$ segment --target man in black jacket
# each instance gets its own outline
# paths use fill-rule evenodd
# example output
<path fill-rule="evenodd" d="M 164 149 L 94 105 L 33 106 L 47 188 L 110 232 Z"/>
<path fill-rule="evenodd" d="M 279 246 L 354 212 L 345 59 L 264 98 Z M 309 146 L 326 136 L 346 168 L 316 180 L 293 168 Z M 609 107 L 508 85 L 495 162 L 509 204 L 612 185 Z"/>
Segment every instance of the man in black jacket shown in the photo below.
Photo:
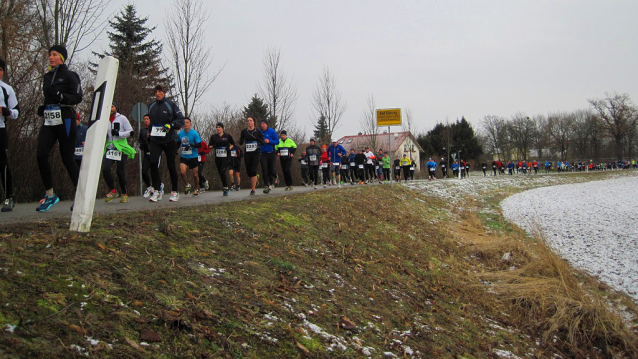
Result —
<path fill-rule="evenodd" d="M 175 161 L 177 150 L 180 144 L 177 141 L 177 134 L 184 124 L 184 116 L 182 112 L 176 104 L 166 98 L 166 88 L 162 85 L 155 86 L 155 96 L 156 100 L 150 104 L 148 113 L 150 120 L 150 139 L 149 144 L 150 150 L 151 174 L 154 191 L 149 201 L 155 202 L 162 199 L 163 194 L 159 190 L 162 182 L 159 169 L 160 159 L 163 151 L 166 156 L 167 167 L 170 175 L 172 186 L 172 191 L 171 196 L 174 197 L 178 195 L 178 175 L 175 165 Z"/>
<path fill-rule="evenodd" d="M 306 159 L 308 163 L 310 175 L 310 181 L 313 182 L 313 186 L 316 190 L 318 184 L 319 178 L 318 172 L 320 161 L 321 154 L 321 150 L 316 144 L 315 139 L 310 139 L 310 145 L 306 149 Z"/>

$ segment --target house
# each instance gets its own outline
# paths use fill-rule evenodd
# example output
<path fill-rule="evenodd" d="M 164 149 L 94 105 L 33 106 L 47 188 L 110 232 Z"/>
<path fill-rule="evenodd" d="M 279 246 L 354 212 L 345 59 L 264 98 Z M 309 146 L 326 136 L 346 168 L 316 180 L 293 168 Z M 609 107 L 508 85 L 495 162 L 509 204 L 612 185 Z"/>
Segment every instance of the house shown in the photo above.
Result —
<path fill-rule="evenodd" d="M 374 135 L 364 135 L 360 133 L 357 135 L 341 137 L 338 141 L 348 152 L 352 149 L 356 151 L 369 147 L 374 153 L 378 153 L 379 150 L 388 151 L 388 143 L 390 140 L 391 146 L 390 151 L 393 158 L 397 156 L 401 157 L 405 153 L 417 164 L 421 163 L 420 154 L 424 152 L 422 148 L 418 143 L 413 134 L 408 131 L 392 133 L 389 136 L 387 132 Z"/>

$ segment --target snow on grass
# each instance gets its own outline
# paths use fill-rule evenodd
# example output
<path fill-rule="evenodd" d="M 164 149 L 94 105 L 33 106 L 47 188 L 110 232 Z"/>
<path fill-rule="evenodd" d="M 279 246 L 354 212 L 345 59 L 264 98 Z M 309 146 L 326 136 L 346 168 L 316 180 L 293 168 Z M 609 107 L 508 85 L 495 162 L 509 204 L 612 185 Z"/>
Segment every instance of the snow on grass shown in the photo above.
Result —
<path fill-rule="evenodd" d="M 502 201 L 501 206 L 505 217 L 531 234 L 539 231 L 550 246 L 573 265 L 588 272 L 614 288 L 625 292 L 638 302 L 638 226 L 636 222 L 638 218 L 638 197 L 634 194 L 638 185 L 638 177 L 625 177 L 614 179 L 534 189 L 514 195 Z"/>

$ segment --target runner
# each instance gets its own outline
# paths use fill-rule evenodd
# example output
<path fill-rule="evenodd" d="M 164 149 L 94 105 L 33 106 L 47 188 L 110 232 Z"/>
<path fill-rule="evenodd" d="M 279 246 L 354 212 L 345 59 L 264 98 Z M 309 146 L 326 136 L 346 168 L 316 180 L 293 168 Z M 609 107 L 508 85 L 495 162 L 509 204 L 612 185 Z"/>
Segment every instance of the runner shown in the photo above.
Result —
<path fill-rule="evenodd" d="M 231 190 L 240 191 L 241 181 L 240 175 L 241 167 L 241 160 L 243 156 L 243 152 L 239 146 L 234 146 L 230 151 L 229 174 L 231 181 Z"/>
<path fill-rule="evenodd" d="M 498 162 L 495 160 L 494 159 L 491 163 L 493 174 L 493 176 L 496 176 L 497 174 Z"/>
<path fill-rule="evenodd" d="M 319 178 L 319 171 L 318 171 L 320 164 L 321 153 L 321 149 L 317 146 L 314 138 L 310 138 L 310 145 L 306 149 L 306 159 L 308 162 L 310 179 L 313 183 L 313 188 L 316 189 L 318 184 Z"/>
<path fill-rule="evenodd" d="M 340 157 L 341 165 L 340 171 L 341 179 L 341 184 L 346 184 L 351 181 L 349 177 L 349 157 L 346 150 L 346 154 Z"/>
<path fill-rule="evenodd" d="M 330 180 L 330 159 L 329 155 L 327 151 L 327 147 L 324 143 L 321 148 L 322 153 L 321 154 L 321 165 L 322 171 L 323 187 L 326 188 L 326 185 L 329 184 L 331 185 Z"/>
<path fill-rule="evenodd" d="M 289 191 L 293 189 L 292 184 L 292 177 L 291 172 L 292 160 L 296 151 L 297 147 L 296 143 L 292 139 L 287 137 L 287 131 L 283 130 L 280 132 L 280 136 L 279 143 L 275 147 L 275 151 L 277 151 L 277 155 L 280 159 L 282 170 L 284 176 L 284 180 L 286 187 L 285 191 Z"/>
<path fill-rule="evenodd" d="M 152 193 L 152 183 L 149 172 L 150 170 L 150 147 L 149 143 L 150 133 L 150 118 L 147 113 L 143 117 L 143 125 L 140 130 L 139 136 L 138 137 L 140 150 L 142 153 L 142 169 L 141 173 L 143 181 L 146 186 L 146 189 L 143 195 L 144 198 L 149 198 Z"/>
<path fill-rule="evenodd" d="M 192 128 L 192 122 L 190 118 L 186 117 L 184 120 L 184 127 L 178 132 L 178 137 L 180 148 L 180 174 L 185 185 L 184 193 L 187 195 L 191 192 L 192 187 L 188 179 L 188 170 L 192 171 L 195 186 L 195 190 L 193 192 L 193 196 L 198 196 L 200 187 L 200 182 L 198 173 L 199 165 L 199 156 L 198 149 L 201 148 L 201 138 L 198 132 Z"/>
<path fill-rule="evenodd" d="M 390 178 L 391 166 L 391 159 L 389 155 L 389 153 L 385 152 L 382 159 L 383 174 L 383 178 L 385 183 L 390 183 L 391 177 Z"/>
<path fill-rule="evenodd" d="M 358 183 L 358 169 L 355 161 L 356 153 L 354 149 L 351 149 L 348 158 L 349 173 L 350 181 L 351 185 L 353 185 L 356 180 Z"/>
<path fill-rule="evenodd" d="M 371 182 L 372 182 L 375 175 L 375 168 L 374 161 L 373 161 L 376 157 L 372 151 L 370 151 L 368 147 L 366 147 L 364 153 L 366 156 L 365 172 L 366 178 L 366 183 Z"/>
<path fill-rule="evenodd" d="M 453 177 L 456 178 L 458 177 L 459 171 L 459 165 L 457 161 L 454 161 L 451 166 L 451 168 L 453 172 Z"/>
<path fill-rule="evenodd" d="M 256 129 L 254 118 L 250 116 L 246 118 L 247 127 L 241 131 L 239 143 L 241 145 L 245 144 L 244 159 L 247 174 L 251 182 L 251 190 L 250 194 L 251 196 L 255 195 L 255 191 L 258 178 L 257 177 L 257 167 L 260 162 L 260 153 L 259 148 L 264 142 L 264 140 L 262 132 Z"/>
<path fill-rule="evenodd" d="M 344 147 L 338 144 L 336 140 L 333 140 L 331 145 L 328 147 L 327 152 L 330 158 L 330 164 L 331 162 L 330 171 L 332 176 L 333 184 L 336 183 L 338 188 L 341 188 L 340 173 L 341 157 L 347 155 L 347 152 Z"/>
<path fill-rule="evenodd" d="M 128 197 L 126 171 L 126 162 L 129 157 L 134 159 L 135 153 L 135 149 L 128 144 L 127 139 L 133 131 L 133 130 L 127 118 L 119 113 L 117 103 L 113 100 L 110 113 L 110 130 L 107 134 L 107 137 L 104 156 L 101 169 L 102 175 L 107 185 L 108 191 L 105 197 L 105 202 L 110 202 L 118 196 L 111 171 L 113 164 L 117 163 L 116 170 L 120 187 L 121 198 L 119 203 L 128 203 Z"/>
<path fill-rule="evenodd" d="M 552 165 L 550 161 L 546 161 L 545 164 L 545 170 L 546 174 L 549 174 L 551 169 L 551 165 Z"/>
<path fill-rule="evenodd" d="M 508 175 L 513 175 L 514 169 L 514 163 L 511 161 L 510 160 L 507 166 L 508 170 Z"/>
<path fill-rule="evenodd" d="M 162 199 L 163 195 L 161 188 L 162 181 L 159 169 L 161 154 L 164 152 L 172 186 L 170 201 L 175 202 L 179 200 L 179 195 L 178 188 L 179 180 L 175 163 L 175 158 L 179 147 L 178 138 L 178 132 L 184 125 L 184 117 L 182 112 L 176 104 L 166 98 L 166 88 L 162 85 L 158 85 L 154 88 L 155 92 L 155 101 L 150 104 L 149 109 L 149 116 L 151 124 L 150 146 L 151 173 L 153 188 L 161 190 L 154 191 L 149 200 L 154 203 Z"/>
<path fill-rule="evenodd" d="M 394 173 L 395 181 L 400 182 L 401 171 L 400 162 L 400 158 L 397 154 L 393 163 Z"/>
<path fill-rule="evenodd" d="M 306 151 L 302 151 L 301 155 L 298 159 L 300 166 L 302 181 L 303 186 L 307 187 L 309 183 L 309 179 L 308 175 L 309 169 Z"/>
<path fill-rule="evenodd" d="M 365 171 L 365 165 L 367 161 L 367 157 L 364 152 L 364 150 L 359 150 L 359 152 L 355 157 L 355 164 L 358 170 L 359 183 L 360 185 L 367 184 Z"/>
<path fill-rule="evenodd" d="M 403 156 L 400 161 L 400 165 L 403 171 L 404 177 L 404 181 L 407 182 L 409 177 L 409 174 L 411 162 L 409 158 L 408 159 L 407 154 L 403 154 Z"/>
<path fill-rule="evenodd" d="M 443 158 L 440 159 L 442 160 L 438 163 L 441 168 L 443 178 L 445 179 L 448 177 L 447 173 L 448 175 L 447 161 Z"/>
<path fill-rule="evenodd" d="M 276 158 L 274 146 L 279 144 L 279 139 L 275 130 L 268 127 L 268 122 L 263 119 L 260 122 L 261 133 L 263 134 L 264 142 L 260 148 L 261 156 L 260 161 L 264 183 L 264 188 L 263 193 L 269 193 L 274 188 L 275 182 L 275 158 Z"/>
<path fill-rule="evenodd" d="M 429 179 L 430 180 L 435 180 L 436 178 L 436 174 L 435 176 L 436 171 L 437 163 L 430 158 L 426 165 L 427 169 L 428 169 Z"/>
<path fill-rule="evenodd" d="M 484 178 L 486 176 L 487 168 L 487 164 L 484 160 L 481 164 L 481 167 L 484 174 Z"/>
<path fill-rule="evenodd" d="M 534 162 L 532 164 L 534 170 L 534 174 L 538 174 L 538 172 L 539 166 L 537 161 L 535 159 Z"/>
<path fill-rule="evenodd" d="M 4 60 L 0 59 L 0 91 L 1 89 L 0 99 L 0 174 L 2 186 L 4 193 L 4 202 L 1 211 L 6 212 L 12 211 L 14 207 L 12 176 L 8 162 L 8 135 L 6 125 L 7 120 L 14 120 L 18 118 L 19 112 L 19 105 L 14 91 L 12 87 L 2 81 L 6 68 L 6 64 Z"/>
<path fill-rule="evenodd" d="M 45 117 L 39 132 L 36 152 L 39 170 L 46 193 L 36 211 L 44 212 L 60 201 L 53 188 L 53 175 L 49 160 L 50 154 L 57 141 L 59 145 L 60 156 L 74 187 L 77 188 L 79 170 L 74 160 L 76 133 L 76 113 L 73 107 L 81 102 L 83 94 L 79 76 L 74 72 L 68 69 L 64 63 L 67 57 L 67 51 L 62 45 L 54 45 L 49 50 L 49 60 L 50 70 L 44 75 L 43 82 L 44 104 L 38 108 L 38 115 Z"/>
<path fill-rule="evenodd" d="M 81 117 L 79 113 L 80 112 L 76 112 L 76 129 L 77 127 L 76 141 L 74 153 L 74 159 L 79 170 L 81 166 L 83 155 L 85 143 L 87 129 L 89 128 L 81 123 Z"/>
<path fill-rule="evenodd" d="M 202 140 L 201 143 L 201 147 L 197 149 L 198 155 L 198 167 L 197 171 L 199 182 L 200 193 L 204 192 L 209 190 L 209 183 L 205 178 L 203 173 L 207 158 L 207 156 L 210 152 L 210 148 L 207 142 Z"/>
<path fill-rule="evenodd" d="M 230 151 L 235 147 L 235 143 L 231 135 L 224 132 L 224 127 L 223 123 L 217 123 L 216 128 L 217 133 L 211 136 L 209 143 L 212 148 L 213 146 L 215 153 L 215 163 L 221 179 L 223 190 L 223 196 L 228 196 L 230 191 L 226 172 L 228 168 Z"/>

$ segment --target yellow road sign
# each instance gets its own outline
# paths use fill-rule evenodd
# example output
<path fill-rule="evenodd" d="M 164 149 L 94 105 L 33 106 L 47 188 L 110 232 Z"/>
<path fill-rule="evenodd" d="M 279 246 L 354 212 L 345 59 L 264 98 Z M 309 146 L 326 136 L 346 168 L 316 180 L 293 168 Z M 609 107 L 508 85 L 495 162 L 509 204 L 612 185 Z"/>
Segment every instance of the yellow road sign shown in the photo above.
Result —
<path fill-rule="evenodd" d="M 401 108 L 395 108 L 393 109 L 376 109 L 377 121 L 377 126 L 382 126 L 401 125 Z"/>

